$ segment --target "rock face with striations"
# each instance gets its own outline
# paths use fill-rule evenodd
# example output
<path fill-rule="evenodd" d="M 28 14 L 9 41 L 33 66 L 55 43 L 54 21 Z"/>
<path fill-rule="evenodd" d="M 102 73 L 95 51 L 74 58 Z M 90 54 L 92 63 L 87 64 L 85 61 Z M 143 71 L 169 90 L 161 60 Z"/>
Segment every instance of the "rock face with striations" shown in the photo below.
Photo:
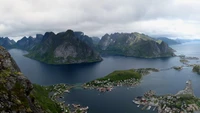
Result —
<path fill-rule="evenodd" d="M 33 87 L 30 81 L 24 76 L 23 76 L 15 62 L 10 55 L 4 48 L 0 46 L 0 109 L 1 113 L 7 112 L 12 113 L 43 113 L 44 111 L 38 105 L 34 103 L 34 97 L 31 96 L 31 92 L 33 88 Z"/>
<path fill-rule="evenodd" d="M 36 46 L 32 49 L 31 50 L 29 54 L 25 56 L 50 64 L 67 64 L 80 63 L 97 62 L 102 60 L 102 59 L 99 54 L 95 51 L 83 41 L 81 41 L 85 39 L 80 37 L 81 34 L 74 33 L 72 30 L 67 30 L 66 32 L 62 32 L 57 34 L 55 34 L 52 32 L 47 32 L 43 37 L 41 43 Z"/>
<path fill-rule="evenodd" d="M 150 37 L 146 35 L 138 33 L 115 33 L 110 35 L 108 34 L 104 35 L 100 41 L 98 45 L 98 47 L 101 52 L 101 54 L 108 55 L 115 55 L 130 56 L 148 58 L 167 57 L 169 57 L 174 56 L 173 49 L 170 48 L 167 44 L 162 41 L 156 41 Z"/>

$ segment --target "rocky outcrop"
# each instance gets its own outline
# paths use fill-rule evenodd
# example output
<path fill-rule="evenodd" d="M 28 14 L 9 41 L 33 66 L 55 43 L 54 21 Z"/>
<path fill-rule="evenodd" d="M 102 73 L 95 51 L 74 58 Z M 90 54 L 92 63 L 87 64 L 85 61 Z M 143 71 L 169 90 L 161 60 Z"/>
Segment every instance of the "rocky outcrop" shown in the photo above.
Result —
<path fill-rule="evenodd" d="M 190 95 L 194 96 L 194 94 L 192 86 L 192 82 L 193 81 L 190 80 L 186 81 L 186 86 L 184 90 L 179 91 L 176 95 L 176 96 L 185 95 Z"/>
<path fill-rule="evenodd" d="M 29 80 L 20 72 L 20 70 L 15 62 L 10 55 L 4 48 L 0 46 L 0 90 L 0 110 L 2 113 L 6 112 L 13 113 L 18 113 L 16 112 L 23 113 L 29 113 L 27 112 L 34 113 L 42 113 L 44 112 L 40 106 L 33 102 L 34 98 L 31 94 L 32 89 L 33 91 L 33 86 Z"/>
<path fill-rule="evenodd" d="M 88 46 L 89 42 L 90 44 L 92 40 L 87 40 L 88 38 L 80 32 L 74 32 L 71 30 L 67 30 L 66 32 L 62 32 L 57 34 L 55 34 L 52 32 L 47 32 L 43 37 L 41 43 L 36 46 L 32 49 L 31 50 L 29 54 L 25 56 L 50 64 L 67 64 L 80 63 L 97 62 L 102 60 L 102 58 L 100 56 L 92 47 Z"/>
<path fill-rule="evenodd" d="M 108 34 L 104 35 L 100 41 L 98 45 L 99 51 L 100 49 L 101 54 L 110 55 L 117 55 L 130 56 L 148 58 L 165 57 L 169 57 L 174 56 L 173 49 L 170 48 L 167 44 L 160 40 L 161 41 L 156 41 L 150 37 L 146 35 L 138 33 L 115 33 L 110 35 Z"/>

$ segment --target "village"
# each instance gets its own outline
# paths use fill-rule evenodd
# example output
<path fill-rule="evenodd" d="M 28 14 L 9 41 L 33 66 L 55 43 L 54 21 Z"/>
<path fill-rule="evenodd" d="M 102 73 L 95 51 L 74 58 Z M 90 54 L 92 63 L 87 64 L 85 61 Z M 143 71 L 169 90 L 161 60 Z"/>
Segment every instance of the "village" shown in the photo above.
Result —
<path fill-rule="evenodd" d="M 111 90 L 115 87 L 113 86 L 136 86 L 139 82 L 140 81 L 136 81 L 133 77 L 132 79 L 123 80 L 117 81 L 119 82 L 114 82 L 110 81 L 110 79 L 102 81 L 96 80 L 91 84 L 86 84 L 82 87 L 85 89 L 95 89 L 100 92 L 102 92 L 113 91 Z"/>
<path fill-rule="evenodd" d="M 125 86 L 132 87 L 138 85 L 140 82 L 140 78 L 141 80 L 142 76 L 149 74 L 151 72 L 157 72 L 160 70 L 153 68 L 142 68 L 138 69 L 122 70 L 115 72 L 111 73 L 108 75 L 102 78 L 83 84 L 83 88 L 86 89 L 95 89 L 99 91 L 99 92 L 103 92 L 112 91 L 112 89 L 116 86 Z M 127 71 L 131 71 L 129 70 L 133 71 L 131 76 L 129 76 L 130 73 Z M 111 75 L 113 76 L 110 76 Z M 127 76 L 128 75 L 128 78 Z"/>
<path fill-rule="evenodd" d="M 138 107 L 142 106 L 141 110 L 149 110 L 152 108 L 153 111 L 157 110 L 158 112 L 159 113 L 183 113 L 187 112 L 188 113 L 192 113 L 195 111 L 199 111 L 200 104 L 200 99 L 195 97 L 193 93 L 191 82 L 192 81 L 188 81 L 187 80 L 185 89 L 180 91 L 175 95 L 169 95 L 159 96 L 155 95 L 155 92 L 151 90 L 145 93 L 144 96 L 140 96 L 136 97 L 133 101 L 137 106 Z"/>
<path fill-rule="evenodd" d="M 85 113 L 87 112 L 89 108 L 88 106 L 84 107 L 83 107 L 79 104 L 70 104 L 66 105 L 64 100 L 63 102 L 64 97 L 63 94 L 66 93 L 70 93 L 70 89 L 74 86 L 72 86 L 65 84 L 58 84 L 50 86 L 47 88 L 45 89 L 48 90 L 50 92 L 49 95 L 52 101 L 57 102 L 61 108 L 63 112 L 64 113 Z"/>

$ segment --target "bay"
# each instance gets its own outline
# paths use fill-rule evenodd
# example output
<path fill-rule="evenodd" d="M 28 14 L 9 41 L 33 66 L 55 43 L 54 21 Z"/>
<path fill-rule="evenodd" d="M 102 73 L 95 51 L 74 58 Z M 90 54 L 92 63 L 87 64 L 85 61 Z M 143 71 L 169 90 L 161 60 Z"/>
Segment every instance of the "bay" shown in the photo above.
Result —
<path fill-rule="evenodd" d="M 94 90 L 72 89 L 70 93 L 65 95 L 65 99 L 66 103 L 79 103 L 84 106 L 89 106 L 89 113 L 144 113 L 148 112 L 149 113 L 154 112 L 152 111 L 142 110 L 132 103 L 132 99 L 140 95 L 149 90 L 155 90 L 157 94 L 174 94 L 185 87 L 185 83 L 188 79 L 192 80 L 194 91 L 196 96 L 200 97 L 200 90 L 198 90 L 200 83 L 200 76 L 192 72 L 192 67 L 188 68 L 184 68 L 182 71 L 170 70 L 152 73 L 146 76 L 144 76 L 141 82 L 138 86 L 132 88 L 126 87 L 115 87 L 113 91 L 104 93 L 100 93 Z M 42 85 L 50 85 L 59 83 L 76 84 L 80 84 L 105 76 L 115 70 L 121 70 L 135 68 L 149 68 L 147 67 L 162 69 L 169 68 L 173 66 L 180 66 L 183 64 L 179 62 L 179 57 L 166 58 L 148 59 L 130 57 L 114 56 L 110 56 L 104 57 L 102 62 L 86 64 L 60 65 L 51 65 L 45 64 L 29 58 L 22 56 L 28 52 L 17 49 L 12 49 L 8 51 L 14 59 L 24 74 L 26 76 L 34 83 Z M 176 54 L 183 54 L 187 56 L 191 56 L 200 57 L 200 51 L 197 49 L 200 48 L 200 43 L 187 43 L 183 44 L 170 46 L 177 51 Z M 192 63 L 198 63 L 200 62 L 194 61 Z"/>

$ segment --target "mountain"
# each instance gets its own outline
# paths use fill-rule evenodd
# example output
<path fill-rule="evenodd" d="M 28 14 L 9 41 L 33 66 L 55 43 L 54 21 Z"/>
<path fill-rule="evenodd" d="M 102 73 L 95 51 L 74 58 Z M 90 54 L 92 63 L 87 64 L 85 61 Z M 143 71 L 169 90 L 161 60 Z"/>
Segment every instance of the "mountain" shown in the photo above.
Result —
<path fill-rule="evenodd" d="M 1 46 L 0 47 L 0 112 L 3 113 L 61 113 L 61 109 L 59 105 L 55 102 L 51 100 L 48 96 L 49 91 L 48 91 L 43 87 L 39 85 L 33 84 L 22 74 L 19 68 L 11 56 L 6 49 Z"/>
<path fill-rule="evenodd" d="M 100 40 L 100 38 L 96 37 L 91 37 L 93 41 L 94 46 L 95 45 L 99 45 L 98 44 Z"/>
<path fill-rule="evenodd" d="M 36 46 L 36 45 L 40 43 L 43 37 L 43 35 L 39 34 L 38 35 L 37 33 L 36 38 L 34 38 L 30 36 L 28 38 L 26 37 L 21 38 L 23 39 L 18 40 L 16 44 L 15 43 L 15 47 L 21 49 L 26 50 L 30 50 Z"/>
<path fill-rule="evenodd" d="M 8 37 L 2 38 L 4 37 L 0 37 L 0 46 L 2 46 L 6 48 L 7 49 L 11 49 L 16 42 L 14 40 L 10 40 Z"/>
<path fill-rule="evenodd" d="M 80 40 L 86 43 L 88 46 L 93 47 L 94 47 L 93 41 L 92 38 L 86 35 L 83 34 L 85 33 L 78 31 L 80 32 L 75 31 L 77 32 L 74 32 L 74 35 Z"/>
<path fill-rule="evenodd" d="M 98 45 L 99 51 L 102 53 L 100 54 L 109 55 L 117 55 L 130 56 L 148 58 L 165 57 L 169 57 L 174 56 L 173 49 L 169 47 L 166 43 L 160 40 L 161 41 L 156 41 L 152 38 L 146 35 L 138 33 L 134 32 L 136 33 L 122 33 L 106 34 L 102 37 Z"/>
<path fill-rule="evenodd" d="M 200 42 L 200 39 L 183 39 L 177 38 L 176 41 L 180 43 L 195 42 Z"/>
<path fill-rule="evenodd" d="M 156 39 L 161 40 L 163 41 L 169 45 L 181 44 L 181 43 L 175 40 L 164 37 L 160 37 Z"/>
<path fill-rule="evenodd" d="M 12 59 L 10 55 L 4 48 L 0 46 L 0 88 L 1 88 L 0 93 L 0 101 L 1 99 L 0 106 L 1 106 L 0 109 L 1 113 L 16 113 L 18 112 L 23 113 L 27 112 L 39 113 L 43 113 L 43 111 L 38 105 L 33 102 L 34 98 L 31 94 L 32 90 L 33 90 L 33 86 L 29 80 L 24 76 L 21 74 L 20 70 L 13 59 Z"/>
<path fill-rule="evenodd" d="M 71 30 L 67 30 L 66 32 L 61 32 L 57 34 L 56 34 L 52 32 L 46 32 L 43 37 L 40 43 L 38 44 L 30 50 L 28 55 L 25 56 L 50 64 L 67 64 L 80 63 L 97 62 L 102 60 L 102 59 L 98 53 L 92 49 L 93 48 L 87 45 L 91 43 L 92 43 L 90 39 L 86 38 L 87 36 L 81 34 L 80 32 L 78 33 Z"/>

